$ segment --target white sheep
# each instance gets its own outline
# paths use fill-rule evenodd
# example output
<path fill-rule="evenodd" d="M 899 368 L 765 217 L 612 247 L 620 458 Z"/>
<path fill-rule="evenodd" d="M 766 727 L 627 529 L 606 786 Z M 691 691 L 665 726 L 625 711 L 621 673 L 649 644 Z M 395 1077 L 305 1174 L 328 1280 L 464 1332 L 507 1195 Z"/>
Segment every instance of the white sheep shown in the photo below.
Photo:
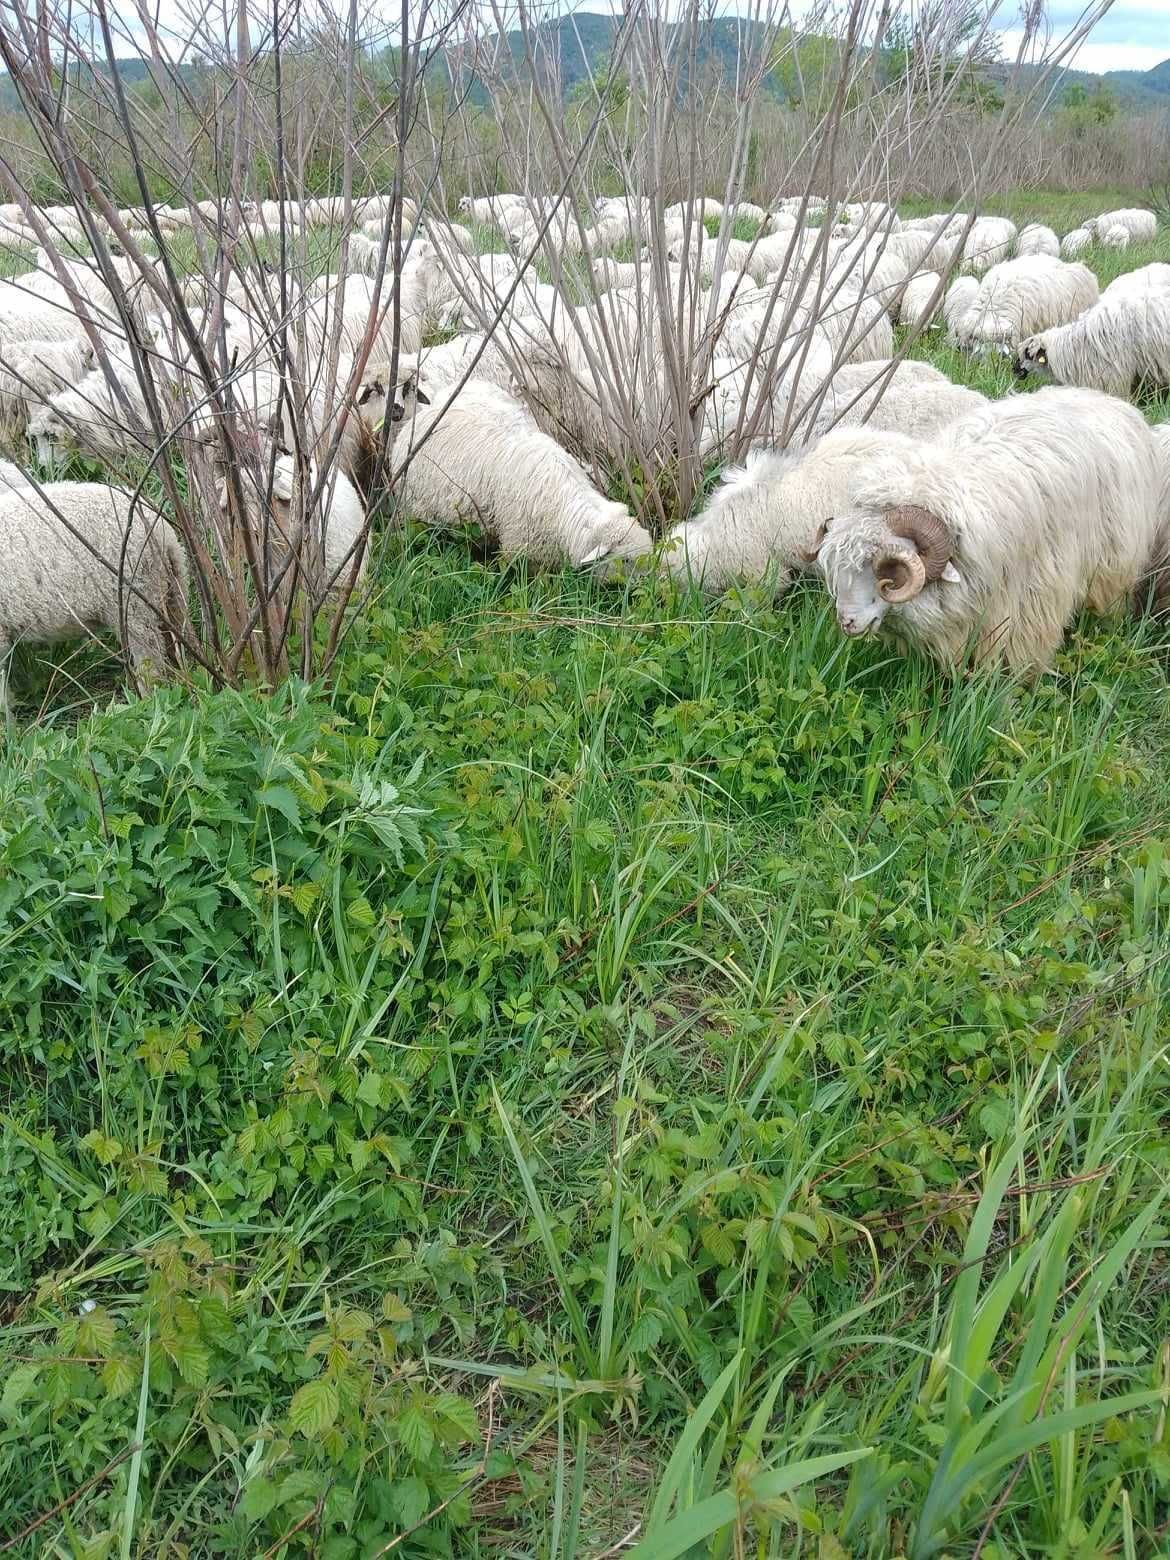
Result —
<path fill-rule="evenodd" d="M 1081 253 L 1093 245 L 1093 232 L 1087 226 L 1079 226 L 1066 234 L 1060 244 L 1060 253 L 1065 258 L 1072 258 Z"/>
<path fill-rule="evenodd" d="M 1163 388 L 1170 385 L 1170 290 L 1156 288 L 1106 297 L 1070 324 L 1041 332 L 1022 341 L 1016 357 L 1017 374 L 1041 373 L 1061 384 L 1087 387 L 1125 398 L 1137 384 Z"/>
<path fill-rule="evenodd" d="M 900 381 L 896 377 L 883 389 L 881 381 L 882 364 L 861 364 L 844 369 L 833 380 L 830 390 L 811 428 L 810 441 L 836 427 L 863 426 L 876 430 L 892 430 L 912 437 L 925 437 L 987 404 L 987 397 L 967 387 L 944 380 L 910 378 Z M 868 377 L 858 383 L 845 377 L 864 369 Z"/>
<path fill-rule="evenodd" d="M 1142 208 L 1122 208 L 1101 214 L 1087 221 L 1085 225 L 1097 239 L 1103 238 L 1113 229 L 1119 227 L 1124 229 L 1133 242 L 1151 242 L 1157 237 L 1157 218 L 1155 212 Z"/>
<path fill-rule="evenodd" d="M 948 340 L 953 342 L 957 328 L 978 295 L 980 283 L 976 277 L 964 276 L 955 279 L 947 290 L 942 309 L 944 323 L 947 328 Z"/>
<path fill-rule="evenodd" d="M 943 295 L 942 280 L 939 274 L 932 272 L 924 272 L 909 278 L 899 300 L 898 313 L 899 322 L 904 326 L 928 328 L 934 324 L 937 318 Z"/>
<path fill-rule="evenodd" d="M 1023 338 L 1075 319 L 1097 302 L 1100 288 L 1095 274 L 1080 262 L 1066 262 L 1043 253 L 1001 262 L 986 272 L 973 301 L 951 331 L 959 346 L 969 350 L 990 346 L 1013 349 Z"/>
<path fill-rule="evenodd" d="M 177 536 L 164 518 L 128 493 L 98 483 L 50 483 L 40 492 L 27 485 L 0 494 L 0 703 L 7 710 L 7 662 L 17 641 L 47 642 L 81 637 L 99 627 L 120 635 L 125 617 L 125 651 L 136 673 L 162 672 L 171 658 L 165 623 L 181 623 L 186 611 L 187 559 Z"/>
<path fill-rule="evenodd" d="M 840 627 L 852 637 L 882 629 L 947 663 L 960 665 L 970 648 L 978 660 L 1001 659 L 1022 675 L 1047 668 L 1078 608 L 1106 612 L 1127 598 L 1148 567 L 1160 534 L 1162 474 L 1155 439 L 1139 413 L 1124 402 L 1092 392 L 1050 388 L 1032 396 L 990 402 L 977 413 L 945 426 L 929 442 L 883 434 L 843 506 L 837 504 L 819 542 L 816 561 L 835 598 Z M 833 434 L 819 448 L 849 436 Z"/>
<path fill-rule="evenodd" d="M 1154 262 L 1117 276 L 1101 293 L 1102 300 L 1112 300 L 1129 295 L 1145 297 L 1151 292 L 1170 290 L 1170 263 Z"/>
<path fill-rule="evenodd" d="M 717 594 L 740 582 L 767 586 L 776 599 L 788 588 L 795 573 L 808 568 L 824 518 L 843 509 L 872 451 L 888 436 L 862 427 L 846 429 L 821 441 L 810 449 L 802 445 L 782 452 L 758 451 L 751 453 L 742 467 L 728 468 L 704 511 L 672 529 L 661 557 L 665 568 L 679 580 L 692 579 L 708 592 Z"/>
<path fill-rule="evenodd" d="M 11 443 L 23 437 L 32 408 L 57 391 L 77 384 L 85 373 L 87 344 L 81 337 L 72 340 L 47 342 L 33 341 L 0 348 L 0 441 Z"/>
<path fill-rule="evenodd" d="M 1017 241 L 1016 252 L 1018 257 L 1037 255 L 1059 256 L 1061 251 L 1060 241 L 1053 229 L 1042 224 L 1030 223 L 1020 230 Z"/>
<path fill-rule="evenodd" d="M 962 260 L 964 267 L 978 274 L 982 274 L 995 265 L 1009 257 L 1017 235 L 1016 227 L 1009 219 L 996 217 L 978 217 L 973 223 L 963 243 Z"/>
<path fill-rule="evenodd" d="M 580 464 L 538 428 L 527 408 L 500 387 L 471 380 L 455 400 L 427 401 L 409 376 L 400 383 L 386 412 L 395 424 L 392 463 L 400 467 L 409 449 L 413 456 L 396 490 L 400 512 L 443 527 L 476 520 L 508 557 L 526 556 L 540 563 L 581 565 L 642 555 L 650 550 L 651 539 L 625 506 L 607 500 L 592 486 Z M 373 417 L 377 403 L 371 400 L 362 410 Z"/>
<path fill-rule="evenodd" d="M 1127 249 L 1131 241 L 1131 234 L 1128 228 L 1120 224 L 1115 224 L 1105 230 L 1101 239 L 1102 246 L 1119 251 Z"/>
<path fill-rule="evenodd" d="M 311 503 L 319 485 L 319 473 L 315 462 L 308 462 L 306 486 L 300 464 L 293 455 L 278 455 L 272 463 L 271 502 L 270 510 L 276 535 L 286 544 L 295 544 L 296 527 L 303 522 L 310 527 L 315 549 L 319 549 L 319 572 L 311 581 L 312 594 L 320 596 L 352 581 L 359 582 L 365 571 L 366 553 L 359 545 L 366 522 L 364 508 L 356 489 L 339 468 L 334 465 L 315 503 Z M 255 469 L 241 470 L 246 502 L 256 509 L 265 501 L 269 469 L 267 460 L 262 460 Z M 300 548 L 301 563 L 312 574 L 313 549 Z M 226 482 L 220 484 L 219 499 L 221 511 L 227 513 L 228 491 Z M 313 505 L 308 516 L 297 513 L 297 502 Z"/>

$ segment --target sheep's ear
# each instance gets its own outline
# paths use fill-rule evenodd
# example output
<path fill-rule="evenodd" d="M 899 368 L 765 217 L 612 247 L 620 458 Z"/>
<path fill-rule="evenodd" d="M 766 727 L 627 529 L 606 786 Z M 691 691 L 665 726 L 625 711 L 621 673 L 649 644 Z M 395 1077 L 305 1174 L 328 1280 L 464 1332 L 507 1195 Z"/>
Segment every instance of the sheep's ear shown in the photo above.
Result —
<path fill-rule="evenodd" d="M 430 398 L 423 393 L 416 383 L 414 387 L 415 398 L 420 405 L 427 406 L 431 404 Z"/>
<path fill-rule="evenodd" d="M 383 381 L 376 378 L 363 384 L 358 394 L 358 405 L 364 405 L 375 395 L 381 397 L 385 395 L 386 391 Z"/>
<path fill-rule="evenodd" d="M 962 577 L 953 564 L 949 559 L 942 569 L 940 577 L 941 581 L 953 584 L 962 584 Z"/>

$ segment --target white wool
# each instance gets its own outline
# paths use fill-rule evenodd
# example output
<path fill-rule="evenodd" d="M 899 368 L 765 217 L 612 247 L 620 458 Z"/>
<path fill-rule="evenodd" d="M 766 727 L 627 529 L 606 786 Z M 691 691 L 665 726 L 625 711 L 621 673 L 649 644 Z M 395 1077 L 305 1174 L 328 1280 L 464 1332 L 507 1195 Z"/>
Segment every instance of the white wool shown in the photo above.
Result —
<path fill-rule="evenodd" d="M 1107 296 L 1070 324 L 1041 332 L 1021 341 L 1017 363 L 1022 372 L 1044 372 L 1061 384 L 1082 386 L 1128 397 L 1136 382 L 1159 388 L 1170 385 L 1170 289 L 1154 287 Z"/>
<path fill-rule="evenodd" d="M 954 325 L 951 333 L 958 344 L 967 350 L 990 345 L 1012 348 L 1026 336 L 1075 319 L 1098 301 L 1099 287 L 1095 274 L 1079 262 L 1066 262 L 1042 253 L 1001 262 L 986 273 L 971 304 Z"/>
<path fill-rule="evenodd" d="M 982 274 L 998 263 L 1008 258 L 1016 241 L 1017 231 L 1015 225 L 1008 219 L 996 217 L 978 217 L 974 222 L 963 244 L 962 261 L 964 267 L 978 274 Z"/>
<path fill-rule="evenodd" d="M 851 428 L 822 441 L 809 451 L 803 446 L 784 452 L 758 451 L 749 455 L 743 467 L 731 469 L 703 512 L 672 529 L 663 556 L 664 567 L 679 580 L 694 579 L 707 592 L 718 593 L 737 583 L 768 584 L 777 598 L 788 588 L 794 573 L 809 566 L 804 554 L 812 549 L 823 518 L 844 507 L 869 458 L 885 436 L 863 428 Z"/>
<path fill-rule="evenodd" d="M 0 494 L 0 704 L 7 706 L 7 664 L 12 646 L 19 641 L 41 642 L 82 637 L 98 627 L 120 634 L 123 612 L 126 625 L 126 652 L 137 670 L 149 664 L 161 673 L 169 659 L 167 640 L 159 614 L 175 622 L 186 610 L 187 563 L 183 549 L 169 524 L 147 505 L 120 490 L 100 484 L 67 482 L 45 484 L 43 495 L 27 485 Z M 120 601 L 119 569 L 127 583 Z"/>
<path fill-rule="evenodd" d="M 1130 240 L 1137 242 L 1150 242 L 1157 237 L 1157 218 L 1155 212 L 1142 208 L 1123 208 L 1103 213 L 1084 224 L 1098 239 L 1104 239 L 1112 229 L 1121 228 L 1125 230 Z"/>
<path fill-rule="evenodd" d="M 623 505 L 609 501 L 592 486 L 580 464 L 539 428 L 525 406 L 501 387 L 471 380 L 453 401 L 441 398 L 421 405 L 408 377 L 391 412 L 401 416 L 395 425 L 392 460 L 399 467 L 410 449 L 416 451 L 395 491 L 401 512 L 433 525 L 454 526 L 473 519 L 495 538 L 504 556 L 526 556 L 540 563 L 577 565 L 637 556 L 650 550 L 650 537 Z M 363 409 L 373 416 L 375 402 Z"/>
<path fill-rule="evenodd" d="M 1067 233 L 1060 243 L 1060 254 L 1066 258 L 1071 258 L 1091 247 L 1093 243 L 1093 233 L 1088 227 L 1080 226 Z"/>
<path fill-rule="evenodd" d="M 10 443 L 23 437 L 31 410 L 52 394 L 79 382 L 85 370 L 86 343 L 80 337 L 72 340 L 53 342 L 32 341 L 0 347 L 0 437 Z"/>
<path fill-rule="evenodd" d="M 1151 292 L 1170 291 L 1170 263 L 1154 262 L 1118 276 L 1105 288 L 1101 295 L 1102 300 L 1113 300 L 1128 295 L 1144 297 Z"/>
<path fill-rule="evenodd" d="M 937 318 L 943 295 L 940 275 L 933 272 L 924 272 L 910 278 L 902 293 L 898 310 L 899 322 L 906 326 L 929 328 Z"/>
<path fill-rule="evenodd" d="M 1131 241 L 1131 232 L 1125 227 L 1117 223 L 1105 230 L 1101 241 L 1104 247 L 1119 250 L 1124 250 L 1128 248 Z"/>
<path fill-rule="evenodd" d="M 829 394 L 812 426 L 811 437 L 817 437 L 836 427 L 865 426 L 874 430 L 890 430 L 913 436 L 928 436 L 945 425 L 978 410 L 988 398 L 962 385 L 911 376 L 900 380 L 897 373 L 883 389 L 883 364 L 852 365 L 835 376 Z"/>
<path fill-rule="evenodd" d="M 851 634 L 880 626 L 949 664 L 961 664 L 970 644 L 979 659 L 1004 659 L 1016 672 L 1033 673 L 1048 666 L 1077 610 L 1104 612 L 1126 599 L 1146 570 L 1159 537 L 1162 472 L 1153 434 L 1138 412 L 1121 401 L 1086 390 L 1046 389 L 1033 396 L 1009 397 L 946 426 L 926 442 L 885 435 L 845 508 L 835 508 L 817 562 L 835 597 L 842 627 Z M 883 549 L 905 551 L 910 544 L 892 537 L 882 512 L 905 505 L 919 506 L 944 521 L 955 544 L 950 563 L 958 578 L 939 579 L 904 604 L 885 604 L 876 588 L 871 565 Z M 833 434 L 818 447 L 818 452 L 846 435 Z"/>
<path fill-rule="evenodd" d="M 1017 256 L 1021 257 L 1035 255 L 1059 256 L 1061 249 L 1060 241 L 1053 229 L 1045 225 L 1032 223 L 1025 226 L 1018 235 L 1016 250 Z"/>

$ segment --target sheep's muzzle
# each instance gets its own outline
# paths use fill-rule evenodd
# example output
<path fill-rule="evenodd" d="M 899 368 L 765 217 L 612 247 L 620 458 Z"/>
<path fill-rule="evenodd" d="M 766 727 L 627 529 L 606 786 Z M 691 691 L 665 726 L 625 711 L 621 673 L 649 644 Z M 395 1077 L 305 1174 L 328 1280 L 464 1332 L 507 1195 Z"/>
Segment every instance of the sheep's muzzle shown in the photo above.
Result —
<path fill-rule="evenodd" d="M 946 523 L 938 516 L 920 506 L 904 505 L 883 511 L 883 520 L 893 535 L 910 542 L 915 550 L 911 554 L 900 548 L 875 558 L 873 566 L 883 598 L 892 605 L 913 600 L 927 584 L 939 579 L 954 552 L 955 541 Z"/>

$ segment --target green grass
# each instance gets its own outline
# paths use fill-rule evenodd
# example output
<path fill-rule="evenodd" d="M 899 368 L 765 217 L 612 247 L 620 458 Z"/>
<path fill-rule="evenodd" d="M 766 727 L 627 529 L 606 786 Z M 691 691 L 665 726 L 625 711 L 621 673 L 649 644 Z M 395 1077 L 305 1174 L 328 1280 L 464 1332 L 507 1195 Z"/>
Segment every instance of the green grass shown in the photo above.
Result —
<path fill-rule="evenodd" d="M 620 586 L 471 562 L 465 545 L 412 531 L 386 544 L 375 599 L 351 631 L 334 687 L 257 696 L 174 689 L 85 713 L 110 674 L 99 654 L 27 657 L 16 673 L 31 717 L 0 753 L 0 1534 L 20 1556 L 599 1555 L 628 1539 L 641 1555 L 1101 1557 L 1163 1553 L 1169 1529 L 1166 1040 L 1170 1032 L 1170 728 L 1165 637 L 1134 621 L 1078 624 L 1052 675 L 1023 687 L 992 671 L 960 677 L 839 634 L 823 593 L 799 587 L 777 607 L 749 590 L 712 603 L 639 574 Z M 998 393 L 1000 364 L 963 365 L 934 358 Z"/>

